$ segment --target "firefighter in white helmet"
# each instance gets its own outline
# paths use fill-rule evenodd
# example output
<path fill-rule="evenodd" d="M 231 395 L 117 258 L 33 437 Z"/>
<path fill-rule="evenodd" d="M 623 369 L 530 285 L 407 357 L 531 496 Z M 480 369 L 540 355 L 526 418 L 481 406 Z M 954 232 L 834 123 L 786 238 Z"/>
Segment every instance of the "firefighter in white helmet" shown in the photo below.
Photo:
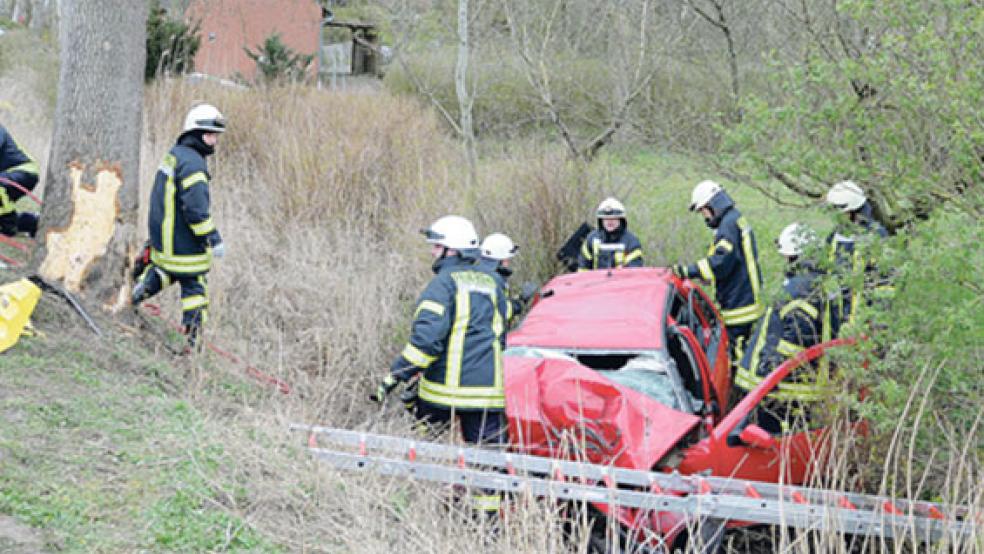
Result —
<path fill-rule="evenodd" d="M 627 267 L 643 267 L 643 262 L 641 244 L 638 238 L 628 230 L 626 210 L 623 204 L 612 196 L 600 202 L 596 212 L 598 227 L 584 239 L 578 259 L 578 271 Z"/>
<path fill-rule="evenodd" d="M 457 418 L 465 441 L 474 444 L 501 444 L 505 442 L 504 396 L 501 353 L 507 306 L 507 298 L 501 282 L 478 264 L 479 250 L 478 236 L 471 222 L 460 216 L 449 215 L 441 218 L 422 231 L 431 248 L 434 276 L 416 302 L 409 338 L 401 353 L 393 361 L 389 373 L 371 397 L 380 402 L 397 384 L 419 378 L 415 417 L 430 426 L 441 427 Z M 473 496 L 476 510 L 492 513 L 498 513 L 499 495 L 491 493 Z"/>
<path fill-rule="evenodd" d="M 716 297 L 726 328 L 733 357 L 742 340 L 746 340 L 754 323 L 761 317 L 765 310 L 761 297 L 762 279 L 755 236 L 747 219 L 739 212 L 731 198 L 719 184 L 706 179 L 693 188 L 690 210 L 702 214 L 708 227 L 714 230 L 714 238 L 706 257 L 688 265 L 678 264 L 673 266 L 672 272 L 680 278 L 694 278 L 699 277 L 715 286 Z"/>
<path fill-rule="evenodd" d="M 776 242 L 777 252 L 786 259 L 786 271 L 783 286 L 784 295 L 761 319 L 745 350 L 736 372 L 735 385 L 746 393 L 754 389 L 779 365 L 807 348 L 829 340 L 834 336 L 837 320 L 823 288 L 822 275 L 809 257 L 821 251 L 815 232 L 805 225 L 794 223 L 784 228 Z M 810 404 L 824 399 L 829 392 L 828 364 L 822 361 L 815 364 L 805 364 L 790 373 L 768 396 L 768 407 L 757 414 L 759 425 L 775 434 L 783 431 L 789 417 L 807 411 Z"/>
<path fill-rule="evenodd" d="M 132 293 L 131 302 L 135 306 L 175 282 L 181 287 L 182 325 L 190 348 L 199 347 L 198 336 L 206 318 L 208 299 L 206 279 L 214 258 L 221 258 L 225 252 L 225 245 L 211 215 L 209 184 L 211 178 L 206 160 L 214 151 L 220 135 L 226 131 L 226 119 L 217 108 L 209 104 L 200 104 L 190 109 L 186 116 L 181 135 L 159 166 L 151 193 L 148 219 L 150 240 L 136 263 L 137 282 Z"/>
<path fill-rule="evenodd" d="M 853 282 L 852 275 L 864 274 L 864 286 L 853 286 L 845 284 L 842 288 L 840 316 L 846 323 L 853 323 L 864 296 L 863 291 L 869 291 L 868 302 L 873 298 L 888 302 L 895 294 L 891 276 L 880 271 L 874 258 L 875 243 L 887 237 L 889 232 L 874 218 L 872 206 L 862 188 L 855 181 L 845 180 L 837 183 L 831 187 L 826 196 L 826 203 L 847 217 L 847 221 L 841 221 L 827 238 L 829 257 L 843 282 Z"/>
<path fill-rule="evenodd" d="M 511 328 L 514 321 L 534 295 L 537 288 L 535 284 L 530 282 L 525 283 L 518 297 L 512 296 L 508 282 L 514 271 L 512 260 L 519 251 L 519 246 L 514 243 L 511 238 L 502 233 L 492 233 L 483 240 L 480 248 L 481 254 L 480 265 L 500 279 L 508 299 L 506 320 Z"/>

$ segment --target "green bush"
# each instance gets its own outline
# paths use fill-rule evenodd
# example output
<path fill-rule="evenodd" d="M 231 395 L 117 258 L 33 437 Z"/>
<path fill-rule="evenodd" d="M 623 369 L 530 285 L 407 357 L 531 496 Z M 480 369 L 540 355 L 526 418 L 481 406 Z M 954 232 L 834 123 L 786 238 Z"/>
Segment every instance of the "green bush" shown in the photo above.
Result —
<path fill-rule="evenodd" d="M 174 19 L 169 16 L 167 10 L 159 6 L 158 0 L 153 0 L 147 22 L 145 80 L 150 81 L 160 73 L 179 74 L 192 70 L 195 56 L 200 46 L 200 22 L 187 23 L 179 19 Z"/>
<path fill-rule="evenodd" d="M 282 42 L 279 33 L 274 33 L 266 39 L 262 45 L 258 45 L 256 52 L 244 47 L 246 54 L 256 62 L 258 71 L 257 81 L 263 83 L 299 82 L 304 80 L 314 56 L 297 53 Z"/>

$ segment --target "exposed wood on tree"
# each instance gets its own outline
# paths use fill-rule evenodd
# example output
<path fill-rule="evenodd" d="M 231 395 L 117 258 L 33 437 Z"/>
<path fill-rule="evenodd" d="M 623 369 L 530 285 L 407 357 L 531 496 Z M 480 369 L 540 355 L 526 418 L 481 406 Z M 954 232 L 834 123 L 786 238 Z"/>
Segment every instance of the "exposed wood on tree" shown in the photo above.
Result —
<path fill-rule="evenodd" d="M 137 236 L 138 170 L 141 125 L 147 3 L 142 0 L 64 0 L 61 7 L 60 30 L 61 59 L 54 131 L 46 179 L 41 235 L 33 262 L 43 276 L 62 283 L 69 290 L 80 293 L 108 308 L 117 308 L 127 286 L 126 265 L 134 249 L 133 240 Z"/>

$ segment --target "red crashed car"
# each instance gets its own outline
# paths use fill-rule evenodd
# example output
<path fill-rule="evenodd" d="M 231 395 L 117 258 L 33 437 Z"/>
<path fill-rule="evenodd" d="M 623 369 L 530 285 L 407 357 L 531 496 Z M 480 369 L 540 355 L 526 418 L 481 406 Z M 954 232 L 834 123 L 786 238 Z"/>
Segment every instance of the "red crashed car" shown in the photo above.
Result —
<path fill-rule="evenodd" d="M 702 289 L 660 267 L 581 272 L 560 276 L 548 282 L 520 326 L 509 334 L 503 359 L 509 432 L 515 449 L 535 455 L 571 457 L 633 469 L 698 473 L 760 481 L 803 484 L 822 449 L 823 430 L 805 430 L 775 437 L 748 421 L 748 416 L 788 370 L 784 363 L 763 384 L 728 411 L 741 394 L 733 390 L 726 331 L 715 308 Z M 626 529 L 642 537 L 658 533 L 665 540 L 685 539 L 683 516 L 662 512 L 643 515 L 624 507 L 614 514 Z"/>

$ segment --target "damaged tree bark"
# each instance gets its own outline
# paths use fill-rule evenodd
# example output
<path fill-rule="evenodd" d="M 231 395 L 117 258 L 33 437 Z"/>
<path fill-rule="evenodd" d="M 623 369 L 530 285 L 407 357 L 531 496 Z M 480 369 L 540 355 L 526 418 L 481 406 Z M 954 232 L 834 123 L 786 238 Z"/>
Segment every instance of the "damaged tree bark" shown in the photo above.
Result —
<path fill-rule="evenodd" d="M 46 279 L 60 283 L 69 291 L 82 294 L 92 302 L 114 311 L 125 305 L 127 296 L 126 264 L 135 248 L 133 241 L 136 236 L 139 167 L 147 6 L 145 0 L 63 0 L 60 22 L 61 63 L 53 138 L 47 173 L 39 243 L 34 253 L 32 266 Z"/>

